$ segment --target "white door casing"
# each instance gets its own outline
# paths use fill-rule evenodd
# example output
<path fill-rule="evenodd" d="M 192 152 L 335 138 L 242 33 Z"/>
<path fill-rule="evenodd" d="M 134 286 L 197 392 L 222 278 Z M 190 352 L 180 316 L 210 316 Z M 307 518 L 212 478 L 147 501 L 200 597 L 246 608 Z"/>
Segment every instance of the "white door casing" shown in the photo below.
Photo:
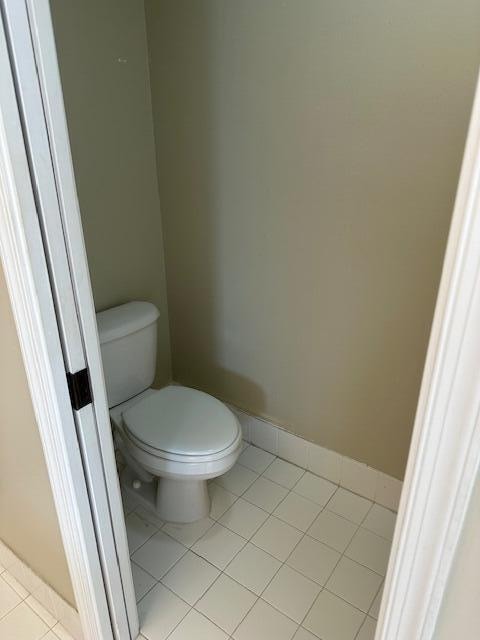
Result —
<path fill-rule="evenodd" d="M 75 421 L 92 512 L 104 585 L 113 632 L 116 638 L 135 638 L 138 632 L 138 620 L 110 426 L 88 269 L 83 239 L 53 34 L 48 1 L 14 2 L 4 0 L 3 14 L 10 47 L 10 56 L 32 182 L 21 186 L 34 191 L 39 224 L 53 296 L 64 359 L 67 370 L 73 373 L 88 368 L 94 402 L 74 412 Z"/>

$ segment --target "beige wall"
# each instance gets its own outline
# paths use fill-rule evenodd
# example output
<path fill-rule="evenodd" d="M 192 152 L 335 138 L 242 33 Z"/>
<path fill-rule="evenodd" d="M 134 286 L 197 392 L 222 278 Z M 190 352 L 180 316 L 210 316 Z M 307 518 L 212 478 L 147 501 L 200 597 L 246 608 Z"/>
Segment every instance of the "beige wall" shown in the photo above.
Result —
<path fill-rule="evenodd" d="M 162 232 L 156 172 L 146 41 L 144 8 L 141 0 L 51 0 L 51 5 L 79 199 L 96 308 L 99 310 L 134 299 L 149 300 L 160 308 L 157 383 L 164 383 L 171 378 L 167 301 L 165 287 Z"/>
<path fill-rule="evenodd" d="M 477 640 L 479 636 L 480 624 L 480 581 L 479 577 L 480 559 L 480 482 L 477 478 L 476 486 L 471 500 L 459 546 L 451 573 L 434 636 L 434 640 L 451 640 L 457 638 L 464 640 Z"/>
<path fill-rule="evenodd" d="M 21 354 L 3 273 L 0 265 L 0 480 L 0 539 L 8 546 L 46 582 L 74 606 L 75 602 L 60 533 L 36 421 L 34 415 Z"/>
<path fill-rule="evenodd" d="M 159 182 L 164 226 L 174 379 L 211 392 L 255 413 L 268 416 L 299 435 L 401 478 L 403 474 L 480 54 L 480 4 L 475 0 L 410 2 L 279 0 L 146 0 Z"/>

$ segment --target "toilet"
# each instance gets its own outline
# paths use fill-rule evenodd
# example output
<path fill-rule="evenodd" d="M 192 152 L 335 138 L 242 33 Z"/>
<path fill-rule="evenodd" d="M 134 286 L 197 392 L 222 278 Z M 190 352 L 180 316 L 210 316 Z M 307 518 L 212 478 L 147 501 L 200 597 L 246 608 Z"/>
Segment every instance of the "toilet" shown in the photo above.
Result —
<path fill-rule="evenodd" d="M 127 465 L 121 475 L 121 483 L 128 494 L 134 494 L 137 501 L 156 512 L 162 520 L 181 523 L 193 522 L 208 515 L 211 507 L 206 482 L 228 471 L 236 461 L 242 449 L 241 428 L 235 415 L 222 402 L 203 392 L 182 386 L 172 385 L 158 390 L 150 388 L 155 376 L 157 323 L 159 312 L 153 304 L 146 302 L 131 302 L 97 313 L 97 322 L 107 395 L 116 444 L 122 453 Z"/>

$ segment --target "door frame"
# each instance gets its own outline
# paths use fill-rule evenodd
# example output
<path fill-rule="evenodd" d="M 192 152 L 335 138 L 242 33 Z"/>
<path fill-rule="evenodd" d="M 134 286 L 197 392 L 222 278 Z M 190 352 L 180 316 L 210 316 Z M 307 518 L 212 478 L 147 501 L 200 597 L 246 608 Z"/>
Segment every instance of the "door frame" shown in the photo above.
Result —
<path fill-rule="evenodd" d="M 111 432 L 88 268 L 84 246 L 48 0 L 0 0 L 0 70 L 2 86 L 0 101 L 3 141 L 0 166 L 0 248 L 32 397 L 44 450 L 79 612 L 88 638 L 124 640 L 138 637 L 139 625 Z M 93 402 L 72 406 L 66 376 L 87 369 Z M 57 395 L 65 403 L 61 420 L 45 415 L 44 396 L 50 380 L 38 377 L 50 368 L 58 385 L 50 390 L 50 401 Z M 32 336 L 51 341 L 48 352 L 32 353 Z M 79 551 L 71 541 L 78 531 L 90 544 Z M 68 453 L 75 458 L 76 465 L 67 470 Z M 39 317 L 35 302 L 45 306 L 44 317 Z M 19 298 L 18 291 L 30 287 L 27 298 Z M 84 571 L 92 571 L 91 582 L 86 586 Z M 81 509 L 77 515 L 68 512 L 77 502 Z M 71 494 L 75 489 L 83 495 L 75 497 Z M 46 357 L 52 358 L 50 363 L 42 361 Z"/>
<path fill-rule="evenodd" d="M 480 93 L 477 87 L 426 360 L 408 462 L 375 640 L 431 640 L 480 464 L 480 377 L 477 370 L 480 357 L 480 234 Z M 113 630 L 107 631 L 110 613 L 98 547 L 96 543 L 91 503 L 96 498 L 88 493 L 73 420 L 52 293 L 36 209 L 16 99 L 4 77 L 9 70 L 0 50 L 0 249 L 31 392 L 81 620 L 87 638 L 113 638 Z M 30 44 L 41 64 L 33 81 L 40 82 L 49 125 L 61 133 L 50 140 L 60 188 L 70 193 L 70 207 L 63 211 L 68 224 L 68 242 L 82 248 L 73 273 L 73 280 L 88 278 L 66 128 L 63 101 L 47 0 L 25 0 L 35 41 Z M 84 311 L 90 318 L 90 326 L 83 336 L 93 353 L 98 352 L 98 338 L 91 320 L 94 316 L 93 299 L 86 297 Z M 93 390 L 94 399 L 106 414 L 107 408 L 104 393 Z M 111 466 L 105 469 L 109 491 L 116 491 Z M 118 594 L 118 606 L 130 598 L 132 593 Z M 119 545 L 113 534 L 101 544 Z M 68 169 L 58 173 L 59 164 Z"/>

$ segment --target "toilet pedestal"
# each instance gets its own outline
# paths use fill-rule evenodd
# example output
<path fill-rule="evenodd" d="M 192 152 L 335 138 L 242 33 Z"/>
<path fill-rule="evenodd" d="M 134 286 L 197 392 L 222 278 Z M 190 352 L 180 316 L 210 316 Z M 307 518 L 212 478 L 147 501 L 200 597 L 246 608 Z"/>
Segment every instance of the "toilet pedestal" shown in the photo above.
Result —
<path fill-rule="evenodd" d="M 160 478 L 158 482 L 156 500 L 156 512 L 163 521 L 174 522 L 189 523 L 207 517 L 210 511 L 210 500 L 206 480 L 180 480 L 176 479 Z"/>
<path fill-rule="evenodd" d="M 173 480 L 162 478 L 147 482 L 138 479 L 138 475 L 127 464 L 121 475 L 121 483 L 125 492 L 138 502 L 157 515 L 163 522 L 190 523 L 208 516 L 210 511 L 210 500 L 206 480 Z"/>

